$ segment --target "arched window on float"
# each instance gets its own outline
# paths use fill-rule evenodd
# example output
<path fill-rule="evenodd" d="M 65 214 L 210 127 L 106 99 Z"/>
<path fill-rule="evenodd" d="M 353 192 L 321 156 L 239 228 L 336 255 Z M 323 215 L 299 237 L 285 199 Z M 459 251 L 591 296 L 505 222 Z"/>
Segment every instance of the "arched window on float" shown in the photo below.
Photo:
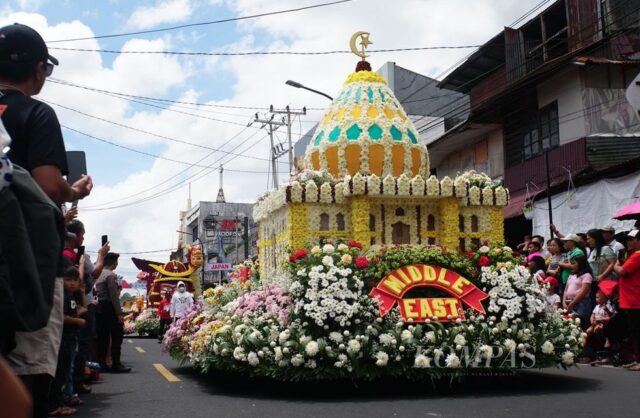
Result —
<path fill-rule="evenodd" d="M 336 226 L 338 231 L 344 231 L 345 229 L 345 219 L 343 214 L 342 213 L 338 213 L 336 216 Z"/>
<path fill-rule="evenodd" d="M 320 214 L 320 218 L 319 229 L 322 231 L 329 231 L 330 229 L 330 218 L 328 214 L 326 213 L 322 213 Z"/>

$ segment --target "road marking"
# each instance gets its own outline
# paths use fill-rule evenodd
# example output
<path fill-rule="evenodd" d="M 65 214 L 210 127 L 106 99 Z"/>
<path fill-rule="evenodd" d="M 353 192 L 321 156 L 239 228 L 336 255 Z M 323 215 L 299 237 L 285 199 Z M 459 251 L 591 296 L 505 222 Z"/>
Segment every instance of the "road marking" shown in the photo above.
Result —
<path fill-rule="evenodd" d="M 145 353 L 145 350 L 140 347 L 138 347 L 136 346 L 135 348 L 138 352 L 143 353 Z"/>
<path fill-rule="evenodd" d="M 153 363 L 154 368 L 169 382 L 179 382 L 180 380 L 168 370 L 166 368 L 164 365 L 158 363 L 154 364 Z"/>
<path fill-rule="evenodd" d="M 133 344 L 133 340 L 132 339 L 128 339 L 127 342 L 131 344 Z"/>

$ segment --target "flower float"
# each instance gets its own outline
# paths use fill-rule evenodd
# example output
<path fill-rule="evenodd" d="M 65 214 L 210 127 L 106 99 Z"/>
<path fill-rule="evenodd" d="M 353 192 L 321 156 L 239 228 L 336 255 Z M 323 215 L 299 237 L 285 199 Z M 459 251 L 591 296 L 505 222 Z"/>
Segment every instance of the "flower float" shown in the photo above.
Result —
<path fill-rule="evenodd" d="M 201 371 L 216 369 L 286 381 L 341 379 L 370 379 L 398 376 L 417 379 L 436 378 L 447 374 L 460 377 L 472 369 L 490 371 L 571 366 L 583 346 L 583 334 L 576 321 L 546 308 L 545 291 L 520 264 L 520 260 L 504 247 L 487 243 L 477 250 L 460 255 L 435 246 L 382 246 L 365 250 L 363 244 L 352 240 L 294 250 L 283 274 L 250 287 L 235 283 L 206 292 L 203 300 L 167 331 L 164 342 L 167 351 L 176 359 L 187 361 Z M 383 300 L 374 294 L 377 288 L 385 292 L 385 281 L 395 277 L 396 286 L 406 286 L 406 291 L 387 312 L 382 313 Z M 446 300 L 459 300 L 454 311 L 448 309 Z M 457 287 L 464 294 L 458 297 L 452 296 Z M 424 274 L 413 275 L 420 265 Z M 468 295 L 470 291 L 476 292 L 476 299 Z"/>

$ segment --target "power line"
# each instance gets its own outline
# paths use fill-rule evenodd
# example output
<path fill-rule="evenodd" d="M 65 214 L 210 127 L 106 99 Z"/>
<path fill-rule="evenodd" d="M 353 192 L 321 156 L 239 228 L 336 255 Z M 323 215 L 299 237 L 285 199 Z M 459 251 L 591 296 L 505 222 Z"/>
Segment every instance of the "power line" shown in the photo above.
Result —
<path fill-rule="evenodd" d="M 133 194 L 118 198 L 118 199 L 93 205 L 86 207 L 83 206 L 83 209 L 91 209 L 102 206 L 107 205 L 126 200 L 132 197 L 138 197 L 143 194 L 155 189 L 178 177 L 184 173 L 188 172 L 193 167 L 187 167 L 179 172 L 146 189 L 137 192 Z M 246 131 L 247 127 L 244 128 L 228 139 L 222 146 L 224 146 L 228 144 Z M 216 153 L 212 151 L 194 163 L 195 164 L 200 163 Z M 248 137 L 243 141 L 248 141 L 260 132 L 256 130 Z M 216 160 L 212 165 L 216 163 L 219 160 Z M 232 151 L 236 149 L 236 146 Z"/>
<path fill-rule="evenodd" d="M 221 157 L 212 163 L 207 167 L 169 187 L 161 190 L 150 196 L 118 205 L 103 208 L 101 207 L 82 208 L 83 210 L 98 211 L 114 209 L 126 207 L 146 202 L 162 196 L 166 196 L 171 192 L 181 188 L 185 183 L 199 180 L 217 168 L 217 164 L 223 157 Z M 125 198 L 113 201 L 112 203 L 127 199 L 129 197 L 137 196 L 141 193 L 145 193 L 155 188 L 163 185 L 165 183 L 159 183 L 152 187 Z M 267 135 L 262 137 L 255 143 L 242 152 L 247 152 L 247 151 L 260 143 Z M 259 132 L 260 131 L 256 130 L 246 141 Z M 231 149 L 234 150 L 244 144 L 244 142 Z M 233 156 L 230 161 L 238 157 Z M 171 177 L 174 178 L 178 176 L 178 175 Z"/>
<path fill-rule="evenodd" d="M 152 55 L 167 55 L 190 56 L 321 56 L 341 54 L 353 54 L 351 50 L 302 51 L 256 51 L 234 52 L 200 52 L 178 51 L 154 51 L 146 50 L 130 51 L 102 49 L 80 48 L 51 47 L 48 49 L 78 52 L 95 52 L 111 54 L 129 54 Z M 440 50 L 465 49 L 478 48 L 483 45 L 452 45 L 450 46 L 434 46 L 412 47 L 399 48 L 377 49 L 367 50 L 368 53 L 410 52 L 415 51 Z"/>
<path fill-rule="evenodd" d="M 239 21 L 274 15 L 296 12 L 350 2 L 353 0 L 340 0 L 331 2 L 318 4 L 302 7 L 282 10 L 251 15 L 210 21 L 186 24 L 156 29 L 121 33 L 116 34 L 99 35 L 88 37 L 55 40 L 47 41 L 47 43 L 55 43 L 88 40 L 121 37 L 169 31 L 192 27 L 202 26 Z"/>
<path fill-rule="evenodd" d="M 44 102 L 79 114 L 87 117 L 105 122 L 117 126 L 134 131 L 146 134 L 151 136 L 168 140 L 174 142 L 201 148 L 232 155 L 261 160 L 267 160 L 269 159 L 243 155 L 225 151 L 221 149 L 183 140 L 178 139 L 155 133 L 128 125 L 93 115 L 84 112 L 79 110 L 44 99 L 40 99 Z M 135 152 L 139 152 L 153 157 L 154 155 L 125 147 L 115 143 L 99 138 L 94 137 L 88 134 L 66 127 L 70 130 L 103 142 Z M 173 161 L 185 164 L 191 164 L 188 163 L 177 161 Z M 166 159 L 166 158 L 159 156 L 156 158 Z"/>
<path fill-rule="evenodd" d="M 189 105 L 206 107 L 223 108 L 234 109 L 253 110 L 251 111 L 259 110 L 268 111 L 269 107 L 234 105 L 225 105 L 209 103 L 180 101 L 146 96 L 135 95 L 87 86 L 82 85 L 53 77 L 49 77 L 47 82 L 53 82 L 53 83 L 77 88 L 109 95 L 120 96 L 146 100 L 157 102 L 182 104 Z M 323 108 L 306 108 L 309 110 L 323 110 Z"/>

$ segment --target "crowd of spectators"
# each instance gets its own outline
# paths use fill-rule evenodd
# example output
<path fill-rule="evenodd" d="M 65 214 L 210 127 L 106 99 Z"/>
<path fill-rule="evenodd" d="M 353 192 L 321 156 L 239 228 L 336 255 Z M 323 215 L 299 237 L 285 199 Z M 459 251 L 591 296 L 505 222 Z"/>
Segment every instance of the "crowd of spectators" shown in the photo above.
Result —
<path fill-rule="evenodd" d="M 91 177 L 83 175 L 72 185 L 65 178 L 69 173 L 65 147 L 59 122 L 52 107 L 31 97 L 38 94 L 58 63 L 57 59 L 50 55 L 43 39 L 35 30 L 19 23 L 0 28 L 0 312 L 2 319 L 0 329 L 0 402 L 3 416 L 19 418 L 73 415 L 83 402 L 79 396 L 92 390 L 90 384 L 101 372 L 125 373 L 131 370 L 120 362 L 123 316 L 120 309 L 118 281 L 114 272 L 118 262 L 118 254 L 112 253 L 108 241 L 98 250 L 95 262 L 84 251 L 85 227 L 77 218 L 76 204 L 67 209 L 67 202 L 76 203 L 91 193 L 93 186 Z"/>
<path fill-rule="evenodd" d="M 551 229 L 555 237 L 545 241 L 544 237 L 536 235 L 526 238 L 517 248 L 524 256 L 533 277 L 548 287 L 547 303 L 551 309 L 564 309 L 566 314 L 580 319 L 582 328 L 588 334 L 583 360 L 594 366 L 605 364 L 621 365 L 631 371 L 640 371 L 640 230 L 636 229 L 617 235 L 624 243 L 617 241 L 614 227 L 609 225 L 599 229 L 591 229 L 584 233 L 571 233 L 563 234 L 552 224 Z"/>

